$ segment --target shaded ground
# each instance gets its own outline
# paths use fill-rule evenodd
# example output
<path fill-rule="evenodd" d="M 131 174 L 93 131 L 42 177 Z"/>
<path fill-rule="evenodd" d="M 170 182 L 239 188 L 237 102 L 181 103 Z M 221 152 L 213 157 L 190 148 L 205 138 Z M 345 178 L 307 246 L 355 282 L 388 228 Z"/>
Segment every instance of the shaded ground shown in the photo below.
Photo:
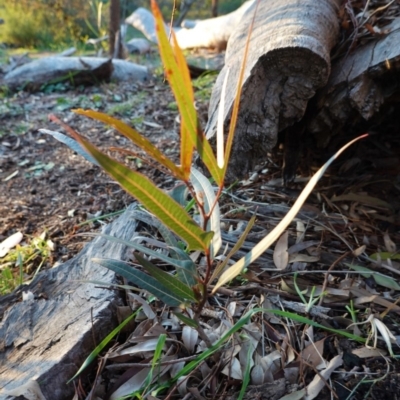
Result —
<path fill-rule="evenodd" d="M 400 127 L 387 125 L 375 136 L 355 146 L 332 168 L 310 198 L 302 213 L 290 228 L 287 248 L 291 261 L 279 270 L 279 257 L 273 260 L 273 250 L 267 253 L 223 293 L 210 300 L 209 309 L 223 313 L 229 321 L 235 321 L 246 310 L 256 306 L 290 309 L 291 304 L 302 303 L 294 288 L 293 271 L 299 271 L 298 285 L 305 290 L 315 286 L 321 293 L 325 287 L 328 293 L 319 303 L 329 309 L 328 325 L 343 329 L 351 323 L 347 307 L 353 299 L 358 321 L 365 321 L 371 311 L 377 313 L 391 309 L 384 321 L 396 338 L 400 336 L 397 301 L 400 291 L 349 270 L 345 263 L 356 260 L 358 264 L 383 273 L 394 282 L 398 281 L 400 265 L 396 258 L 400 237 Z M 101 124 L 71 113 L 72 108 L 92 108 L 110 113 L 135 126 L 172 158 L 178 157 L 177 148 L 179 127 L 175 103 L 165 83 L 158 78 L 149 86 L 114 84 L 57 92 L 29 94 L 22 92 L 0 101 L 0 241 L 19 230 L 27 235 L 37 235 L 45 231 L 56 247 L 45 268 L 73 257 L 81 249 L 85 240 L 74 233 L 97 230 L 108 218 L 88 223 L 90 219 L 123 210 L 132 200 L 108 176 L 52 138 L 37 132 L 41 128 L 62 130 L 47 121 L 47 114 L 54 113 L 104 150 L 110 146 L 129 147 L 129 143 L 116 132 Z M 224 197 L 221 208 L 226 234 L 224 239 L 229 246 L 235 243 L 251 215 L 257 212 L 257 223 L 249 235 L 240 256 L 262 238 L 278 223 L 300 192 L 306 179 L 329 156 L 310 146 L 299 165 L 301 174 L 295 183 L 286 189 L 282 186 L 280 177 L 281 155 L 279 150 L 266 156 L 266 164 L 258 167 L 251 180 L 244 182 Z M 247 328 L 258 340 L 256 362 L 279 349 L 277 365 L 264 382 L 286 380 L 283 395 L 308 385 L 315 374 L 315 369 L 300 364 L 290 347 L 299 352 L 304 325 L 296 325 L 268 316 L 257 316 Z M 394 359 L 386 360 L 376 353 L 366 357 L 345 359 L 344 367 L 331 379 L 337 398 L 370 399 L 397 398 L 400 388 L 400 363 Z M 183 392 L 175 391 L 171 398 L 236 398 L 242 382 L 219 372 L 224 368 L 220 360 L 211 359 L 206 363 L 211 375 L 202 370 L 188 380 L 188 387 L 200 389 Z M 324 356 L 329 360 L 340 351 L 350 355 L 352 350 L 363 347 L 347 340 L 340 341 L 323 331 L 315 330 L 313 341 L 322 340 Z M 160 324 L 152 334 L 167 333 L 171 341 L 183 339 L 179 323 L 167 312 L 161 313 L 156 303 L 153 308 L 159 315 Z M 138 159 L 121 157 L 132 166 L 143 171 L 161 187 L 170 187 L 174 182 Z M 108 394 L 123 372 L 128 371 L 122 381 L 136 373 L 134 367 L 104 369 L 101 382 Z M 206 316 L 204 322 L 212 335 L 221 327 L 221 318 Z M 126 356 L 122 362 L 138 363 L 152 361 L 149 353 Z M 248 389 L 248 399 L 264 398 L 265 391 L 260 384 Z M 171 349 L 178 359 L 195 354 L 195 350 L 179 346 Z M 393 260 L 377 263 L 366 257 L 391 252 Z M 151 327 L 138 321 L 135 326 L 137 336 L 146 336 Z M 200 114 L 205 118 L 207 105 L 206 101 L 198 103 Z M 327 388 L 318 395 L 320 399 L 331 398 L 332 394 Z M 93 376 L 82 378 L 87 389 L 93 384 Z M 367 337 L 369 326 L 361 326 L 358 334 Z M 366 246 L 357 259 L 351 252 L 362 246 Z M 292 368 L 298 372 L 292 382 L 288 372 Z M 386 351 L 385 344 L 379 340 L 378 345 L 382 352 Z M 116 354 L 112 365 L 119 364 Z M 122 335 L 118 343 L 125 343 Z M 394 344 L 395 354 L 400 353 Z M 345 372 L 357 368 L 353 373 Z"/>

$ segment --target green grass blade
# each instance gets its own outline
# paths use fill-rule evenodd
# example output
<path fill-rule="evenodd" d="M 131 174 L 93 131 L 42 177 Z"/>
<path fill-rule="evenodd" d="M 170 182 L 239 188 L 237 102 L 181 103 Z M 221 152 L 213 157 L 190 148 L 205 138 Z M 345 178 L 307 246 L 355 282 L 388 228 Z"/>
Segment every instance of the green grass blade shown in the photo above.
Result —
<path fill-rule="evenodd" d="M 313 176 L 303 190 L 292 207 L 287 214 L 273 230 L 263 239 L 245 256 L 224 272 L 220 277 L 212 293 L 215 293 L 218 288 L 230 281 L 240 274 L 242 270 L 248 266 L 253 262 L 271 246 L 280 236 L 295 217 L 314 188 L 318 181 L 323 175 L 332 162 L 338 158 L 340 154 L 355 142 L 368 136 L 368 134 L 364 134 L 349 142 L 333 155 Z"/>
<path fill-rule="evenodd" d="M 171 292 L 182 298 L 195 302 L 196 298 L 191 288 L 187 286 L 178 279 L 157 267 L 153 264 L 141 256 L 137 252 L 133 254 L 141 266 L 145 269 L 160 283 Z"/>
<path fill-rule="evenodd" d="M 250 346 L 248 351 L 247 354 L 247 361 L 245 370 L 243 376 L 243 380 L 240 392 L 238 397 L 237 400 L 243 400 L 246 390 L 250 382 L 251 362 L 251 360 L 253 353 L 251 346 Z"/>
<path fill-rule="evenodd" d="M 69 383 L 83 372 L 92 362 L 100 353 L 109 342 L 129 323 L 136 315 L 142 308 L 141 307 L 127 318 L 102 340 L 90 354 L 83 363 L 77 372 L 67 383 Z"/>
<path fill-rule="evenodd" d="M 102 122 L 111 126 L 143 150 L 156 161 L 168 169 L 176 177 L 182 180 L 185 178 L 182 169 L 167 157 L 147 139 L 137 131 L 121 121 L 106 114 L 91 110 L 75 109 L 73 112 Z"/>
<path fill-rule="evenodd" d="M 144 388 L 143 393 L 145 392 L 147 387 L 151 384 L 152 380 L 153 380 L 154 370 L 157 365 L 157 364 L 161 357 L 162 351 L 163 351 L 166 340 L 166 334 L 161 334 L 157 342 L 156 349 L 155 349 L 152 361 L 152 365 L 143 385 Z"/>
<path fill-rule="evenodd" d="M 138 270 L 131 265 L 125 262 L 117 260 L 93 258 L 92 261 L 97 263 L 111 270 L 133 282 L 141 288 L 146 290 L 150 293 L 158 298 L 166 304 L 174 307 L 185 303 L 185 298 L 179 296 L 175 293 L 171 293 L 169 289 L 152 277 Z"/>
<path fill-rule="evenodd" d="M 259 308 L 252 310 L 252 313 L 257 312 L 265 312 L 272 313 L 276 315 L 290 319 L 294 321 L 309 325 L 343 336 L 361 343 L 365 343 L 367 340 L 359 336 L 355 335 L 350 332 L 332 328 L 327 327 L 312 320 L 294 313 L 279 310 L 271 309 L 263 309 Z"/>

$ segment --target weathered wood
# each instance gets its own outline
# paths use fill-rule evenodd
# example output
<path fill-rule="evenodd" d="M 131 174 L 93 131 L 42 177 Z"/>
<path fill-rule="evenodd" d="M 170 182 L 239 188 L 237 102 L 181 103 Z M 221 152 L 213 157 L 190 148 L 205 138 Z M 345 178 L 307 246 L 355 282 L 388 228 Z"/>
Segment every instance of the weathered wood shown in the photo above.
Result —
<path fill-rule="evenodd" d="M 226 47 L 226 44 L 230 36 L 246 12 L 255 2 L 255 0 L 251 0 L 246 2 L 239 8 L 233 12 L 216 18 L 212 18 L 204 20 L 196 21 L 190 25 L 192 29 L 178 28 L 173 28 L 179 45 L 183 49 L 204 47 L 205 48 L 214 48 L 221 49 Z M 124 21 L 142 32 L 148 40 L 157 43 L 155 24 L 153 15 L 146 8 L 139 8 Z M 166 26 L 167 32 L 170 28 Z"/>
<path fill-rule="evenodd" d="M 0 324 L 0 389 L 0 400 L 6 400 L 6 391 L 20 386 L 33 379 L 37 381 L 46 400 L 70 400 L 74 391 L 73 385 L 66 383 L 78 370 L 82 362 L 94 348 L 117 324 L 115 309 L 117 305 L 121 303 L 120 296 L 116 291 L 97 287 L 87 281 L 101 281 L 107 283 L 116 283 L 115 273 L 92 262 L 93 257 L 121 259 L 127 259 L 128 255 L 126 246 L 99 237 L 85 246 L 79 255 L 59 266 L 40 274 L 31 284 L 19 289 L 13 294 L 0 298 L 0 314 L 3 318 Z M 137 223 L 134 217 L 135 205 L 131 205 L 125 213 L 104 229 L 104 233 L 130 241 L 135 235 Z M 35 300 L 21 301 L 21 291 L 30 291 L 35 295 Z"/>
<path fill-rule="evenodd" d="M 304 0 L 300 2 L 296 0 L 269 0 L 260 2 L 256 15 L 250 42 L 249 55 L 245 71 L 245 76 L 242 88 L 241 103 L 228 173 L 228 180 L 242 177 L 276 145 L 278 132 L 292 125 L 303 117 L 308 101 L 315 94 L 316 90 L 324 86 L 328 79 L 330 71 L 330 51 L 336 42 L 339 28 L 336 14 L 339 0 Z M 209 111 L 209 120 L 206 130 L 207 136 L 214 144 L 222 85 L 226 75 L 229 71 L 228 85 L 225 97 L 224 126 L 228 127 L 244 50 L 250 23 L 254 13 L 254 7 L 247 11 L 238 27 L 229 39 L 224 68 L 221 72 L 213 89 Z"/>
<path fill-rule="evenodd" d="M 116 80 L 119 81 L 145 81 L 149 79 L 150 75 L 147 68 L 124 60 L 110 60 L 105 58 L 85 57 L 45 57 L 28 63 L 14 69 L 10 72 L 6 74 L 2 83 L 11 90 L 17 90 L 21 88 L 32 91 L 39 90 L 42 85 L 56 82 L 69 81 L 72 85 L 89 84 L 96 84 L 102 81 Z"/>
<path fill-rule="evenodd" d="M 133 53 L 144 54 L 149 53 L 152 51 L 151 44 L 149 41 L 143 38 L 134 38 L 124 44 L 129 53 Z"/>
<path fill-rule="evenodd" d="M 385 31 L 390 31 L 378 39 L 358 48 L 354 51 L 333 63 L 331 76 L 326 86 L 316 97 L 314 115 L 307 127 L 309 132 L 314 133 L 319 146 L 325 146 L 331 137 L 349 128 L 353 130 L 362 129 L 364 125 L 374 117 L 382 113 L 382 118 L 386 118 L 386 113 L 391 104 L 399 104 L 400 78 L 400 19 L 396 19 L 391 25 L 385 27 Z M 382 110 L 383 104 L 387 108 Z M 376 125 L 380 121 L 374 121 Z"/>

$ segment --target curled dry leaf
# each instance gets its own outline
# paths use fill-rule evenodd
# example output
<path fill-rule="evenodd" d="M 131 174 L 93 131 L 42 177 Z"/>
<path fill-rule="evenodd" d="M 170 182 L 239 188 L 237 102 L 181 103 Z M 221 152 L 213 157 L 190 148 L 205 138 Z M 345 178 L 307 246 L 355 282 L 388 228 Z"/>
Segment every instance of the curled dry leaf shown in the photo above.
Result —
<path fill-rule="evenodd" d="M 185 346 L 191 354 L 194 353 L 194 349 L 198 339 L 198 331 L 188 326 L 184 326 L 183 328 L 182 335 L 182 339 Z"/>

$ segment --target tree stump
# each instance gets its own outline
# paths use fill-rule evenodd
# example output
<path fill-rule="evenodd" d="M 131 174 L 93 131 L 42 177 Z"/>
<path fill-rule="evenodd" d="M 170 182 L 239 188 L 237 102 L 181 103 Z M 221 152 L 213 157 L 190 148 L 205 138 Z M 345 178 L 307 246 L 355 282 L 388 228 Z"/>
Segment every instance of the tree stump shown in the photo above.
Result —
<path fill-rule="evenodd" d="M 247 61 L 241 95 L 241 101 L 230 163 L 228 170 L 228 179 L 241 178 L 274 147 L 277 141 L 278 132 L 292 125 L 303 117 L 309 99 L 313 97 L 317 90 L 327 83 L 330 71 L 330 51 L 336 42 L 339 29 L 337 15 L 339 0 L 322 0 L 317 2 L 313 0 L 271 0 L 260 2 L 256 14 L 250 41 L 249 56 Z M 241 23 L 229 39 L 224 66 L 213 89 L 209 110 L 209 121 L 206 128 L 206 135 L 214 145 L 222 85 L 229 70 L 228 86 L 225 96 L 224 125 L 226 133 L 229 125 L 236 90 L 236 86 L 243 58 L 243 54 L 250 24 L 254 13 L 255 5 L 246 12 Z"/>

